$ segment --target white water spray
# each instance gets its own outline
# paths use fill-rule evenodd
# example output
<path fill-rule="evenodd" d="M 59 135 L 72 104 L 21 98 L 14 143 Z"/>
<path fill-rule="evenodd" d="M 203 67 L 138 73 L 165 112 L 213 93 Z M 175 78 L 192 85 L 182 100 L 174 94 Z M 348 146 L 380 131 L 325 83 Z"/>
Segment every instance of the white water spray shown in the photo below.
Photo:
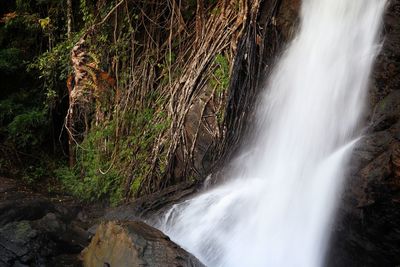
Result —
<path fill-rule="evenodd" d="M 322 266 L 329 235 L 329 229 L 343 182 L 343 173 L 356 136 L 355 132 L 365 99 L 370 71 L 378 48 L 377 41 L 381 19 L 385 4 L 385 0 L 303 0 L 299 32 L 281 59 L 265 88 L 263 102 L 258 111 L 257 129 L 259 133 L 254 146 L 232 171 L 233 177 L 223 185 L 208 191 L 192 199 L 176 205 L 166 215 L 161 227 L 171 238 L 195 255 L 208 266 L 239 267 L 314 267 Z"/>

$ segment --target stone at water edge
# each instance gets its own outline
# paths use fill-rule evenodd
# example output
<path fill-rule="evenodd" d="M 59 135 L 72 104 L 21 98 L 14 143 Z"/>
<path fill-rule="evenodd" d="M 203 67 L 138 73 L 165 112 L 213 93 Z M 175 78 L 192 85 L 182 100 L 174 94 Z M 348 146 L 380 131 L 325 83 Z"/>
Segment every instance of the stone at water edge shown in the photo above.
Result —
<path fill-rule="evenodd" d="M 122 222 L 116 221 L 103 222 L 98 228 L 90 244 L 82 253 L 83 265 L 86 267 L 101 267 L 105 266 L 116 267 L 138 267 L 142 266 L 161 267 L 206 267 L 200 261 L 173 242 L 165 235 L 160 231 L 140 221 L 126 221 Z"/>

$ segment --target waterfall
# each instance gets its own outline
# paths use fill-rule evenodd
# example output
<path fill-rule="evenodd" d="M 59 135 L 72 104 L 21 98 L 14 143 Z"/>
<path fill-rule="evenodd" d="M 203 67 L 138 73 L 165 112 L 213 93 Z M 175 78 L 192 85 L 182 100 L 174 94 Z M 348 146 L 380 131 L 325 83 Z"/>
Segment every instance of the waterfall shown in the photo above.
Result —
<path fill-rule="evenodd" d="M 255 142 L 235 163 L 228 181 L 191 199 L 175 205 L 168 211 L 159 227 L 175 241 L 211 267 L 314 267 L 323 265 L 331 225 L 335 214 L 335 209 L 344 183 L 343 176 L 353 147 L 358 137 L 359 121 L 364 107 L 368 86 L 368 79 L 374 59 L 379 49 L 378 40 L 382 16 L 386 4 L 384 0 L 303 0 L 298 32 L 282 56 L 263 89 L 261 103 L 257 109 Z"/>

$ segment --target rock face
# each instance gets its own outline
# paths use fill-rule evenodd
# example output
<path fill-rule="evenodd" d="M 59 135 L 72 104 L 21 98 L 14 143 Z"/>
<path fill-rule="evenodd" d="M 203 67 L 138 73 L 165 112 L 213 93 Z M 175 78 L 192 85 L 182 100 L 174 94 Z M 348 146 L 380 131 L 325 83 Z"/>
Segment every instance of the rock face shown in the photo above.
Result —
<path fill-rule="evenodd" d="M 163 215 L 165 211 L 169 209 L 172 205 L 182 201 L 188 198 L 197 192 L 200 186 L 195 182 L 184 182 L 177 185 L 171 186 L 158 192 L 145 196 L 139 198 L 129 203 L 117 207 L 109 208 L 106 212 L 102 219 L 106 221 L 116 220 L 127 221 L 142 219 L 143 220 L 153 220 L 158 217 Z"/>
<path fill-rule="evenodd" d="M 161 209 L 195 192 L 195 186 L 191 183 L 187 183 L 168 188 L 161 192 L 142 198 L 131 204 L 111 209 L 104 218 L 102 207 L 99 211 L 97 206 L 90 206 L 90 212 L 83 207 L 73 202 L 63 201 L 59 199 L 50 199 L 20 186 L 13 180 L 0 177 L 0 267 L 46 267 L 75 267 L 82 266 L 82 262 L 78 256 L 86 246 L 83 258 L 86 266 L 111 266 L 120 267 L 127 266 L 131 267 L 138 266 L 166 267 L 170 266 L 195 267 L 204 266 L 198 260 L 171 241 L 162 232 L 149 226 L 142 222 L 132 221 L 138 216 L 143 217 L 156 214 Z M 110 222 L 92 226 L 98 220 L 108 221 L 113 218 L 131 220 L 123 223 Z M 96 233 L 89 247 L 89 239 Z"/>
<path fill-rule="evenodd" d="M 384 21 L 385 36 L 383 46 L 372 75 L 369 103 L 371 112 L 367 119 L 369 126 L 363 139 L 354 152 L 347 180 L 348 182 L 338 214 L 338 221 L 332 235 L 333 239 L 327 261 L 327 266 L 399 266 L 400 260 L 400 123 L 400 0 L 392 0 L 389 4 Z"/>
<path fill-rule="evenodd" d="M 40 195 L 35 194 L 17 186 L 13 180 L 7 179 L 0 177 L 0 267 L 19 266 L 30 266 L 34 267 L 39 266 L 80 266 L 77 255 L 88 243 L 89 234 L 72 220 L 78 213 L 77 207 L 67 205 L 63 206 Z"/>
<path fill-rule="evenodd" d="M 115 222 L 110 222 L 102 223 L 98 228 L 90 244 L 82 253 L 84 264 L 85 267 L 100 267 L 104 266 L 113 267 L 137 267 L 141 266 L 164 267 L 174 267 L 178 266 L 185 267 L 205 267 L 202 263 L 193 256 L 181 248 L 160 231 L 142 222 L 137 221 Z"/>

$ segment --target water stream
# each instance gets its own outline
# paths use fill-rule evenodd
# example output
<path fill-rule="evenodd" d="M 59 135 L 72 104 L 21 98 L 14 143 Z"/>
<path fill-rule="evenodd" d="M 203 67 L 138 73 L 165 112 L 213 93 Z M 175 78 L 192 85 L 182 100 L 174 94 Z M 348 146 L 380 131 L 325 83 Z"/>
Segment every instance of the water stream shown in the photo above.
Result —
<path fill-rule="evenodd" d="M 231 176 L 225 184 L 208 190 L 192 199 L 176 205 L 166 214 L 160 226 L 172 239 L 192 253 L 210 267 L 313 267 L 322 266 L 329 239 L 329 229 L 332 223 L 340 193 L 344 184 L 343 177 L 353 147 L 359 134 L 359 120 L 364 108 L 368 86 L 368 79 L 374 59 L 379 49 L 378 40 L 383 12 L 386 2 L 382 0 L 303 0 L 301 11 L 301 21 L 298 32 L 279 61 L 263 90 L 261 104 L 257 110 L 255 145 L 242 155 L 230 172 Z"/>

